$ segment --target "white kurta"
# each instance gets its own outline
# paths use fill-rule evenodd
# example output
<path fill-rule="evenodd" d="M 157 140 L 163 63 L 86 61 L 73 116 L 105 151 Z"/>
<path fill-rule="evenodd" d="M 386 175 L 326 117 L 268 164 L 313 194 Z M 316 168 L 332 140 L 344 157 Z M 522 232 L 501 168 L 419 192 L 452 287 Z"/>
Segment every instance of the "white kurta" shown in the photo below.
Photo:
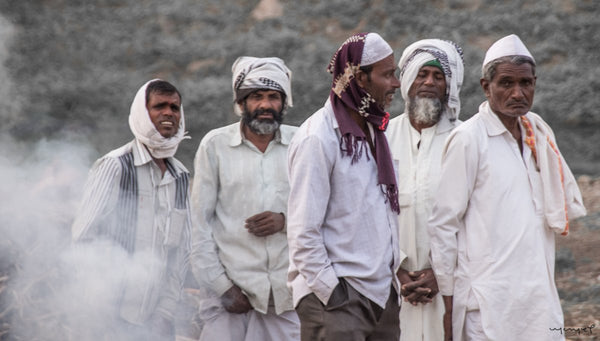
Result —
<path fill-rule="evenodd" d="M 454 295 L 453 320 L 453 338 L 457 341 L 464 340 L 463 328 L 466 311 L 479 309 L 484 332 L 488 340 L 561 340 L 565 337 L 551 330 L 563 326 L 563 316 L 554 280 L 555 234 L 545 225 L 544 204 L 540 175 L 530 149 L 524 144 L 522 155 L 517 143 L 485 101 L 477 114 L 454 130 L 448 139 L 443 156 L 440 184 L 429 225 L 432 263 L 442 295 Z M 562 167 L 570 175 L 565 177 L 565 186 L 571 191 L 579 191 L 565 162 Z M 529 112 L 527 116 L 531 121 L 540 120 L 539 116 Z M 582 202 L 573 201 L 567 204 L 578 208 Z"/>
<path fill-rule="evenodd" d="M 197 279 L 212 290 L 218 298 L 235 284 L 243 290 L 255 310 L 266 315 L 269 305 L 269 298 L 272 291 L 276 314 L 293 310 L 291 293 L 287 286 L 288 252 L 286 229 L 265 237 L 258 237 L 248 232 L 244 225 L 247 218 L 265 211 L 281 212 L 287 215 L 287 203 L 289 192 L 286 163 L 288 144 L 297 128 L 286 125 L 281 126 L 274 140 L 270 142 L 264 153 L 242 136 L 239 122 L 211 131 L 202 139 L 194 161 L 195 173 L 191 196 L 194 219 L 192 269 Z"/>
<path fill-rule="evenodd" d="M 454 127 L 458 125 L 460 121 L 450 122 L 444 114 L 438 124 L 418 132 L 410 123 L 409 116 L 405 113 L 391 120 L 386 133 L 387 134 L 394 163 L 398 165 L 398 184 L 399 200 L 401 211 L 398 219 L 399 223 L 399 248 L 408 256 L 401 264 L 402 268 L 408 271 L 413 271 L 431 268 L 429 257 L 430 246 L 427 224 L 439 180 L 442 150 L 446 139 Z M 440 295 L 436 295 L 431 303 L 414 306 L 410 304 L 402 304 L 400 313 L 401 333 L 401 340 L 411 341 L 416 340 L 443 340 L 443 327 L 442 322 L 444 311 L 443 301 Z"/>

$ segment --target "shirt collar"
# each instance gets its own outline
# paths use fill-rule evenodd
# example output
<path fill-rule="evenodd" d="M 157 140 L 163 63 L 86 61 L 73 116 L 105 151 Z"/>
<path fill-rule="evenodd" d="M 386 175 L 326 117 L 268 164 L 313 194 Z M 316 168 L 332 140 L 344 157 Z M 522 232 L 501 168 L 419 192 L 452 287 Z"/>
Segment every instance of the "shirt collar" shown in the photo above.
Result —
<path fill-rule="evenodd" d="M 142 142 L 135 138 L 132 149 L 134 161 L 134 166 L 139 166 L 147 164 L 153 160 L 152 156 Z M 175 170 L 173 176 L 178 176 L 182 173 L 187 172 L 185 166 L 172 157 L 168 157 L 167 161 L 169 165 L 170 171 Z"/>
<path fill-rule="evenodd" d="M 486 128 L 487 132 L 489 136 L 497 136 L 502 134 L 508 131 L 499 118 L 491 109 L 489 106 L 489 102 L 485 101 L 480 105 L 479 112 L 482 118 L 482 120 Z"/>
<path fill-rule="evenodd" d="M 242 124 L 241 120 L 234 126 L 234 130 L 229 142 L 230 147 L 235 147 L 241 145 L 245 138 L 242 132 Z M 291 140 L 291 136 L 284 136 L 281 133 L 281 125 L 280 128 L 275 132 L 275 136 L 273 140 L 277 143 L 280 143 L 287 146 Z"/>

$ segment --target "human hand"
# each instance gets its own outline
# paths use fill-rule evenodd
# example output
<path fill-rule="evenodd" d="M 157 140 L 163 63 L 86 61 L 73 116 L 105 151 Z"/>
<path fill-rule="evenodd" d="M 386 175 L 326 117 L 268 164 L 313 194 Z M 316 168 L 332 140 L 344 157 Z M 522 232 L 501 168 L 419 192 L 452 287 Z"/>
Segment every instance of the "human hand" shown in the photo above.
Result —
<path fill-rule="evenodd" d="M 284 229 L 285 223 L 285 216 L 281 213 L 277 213 L 269 211 L 266 211 L 261 213 L 257 214 L 246 219 L 245 223 L 245 227 L 248 231 L 256 236 L 260 237 L 264 237 L 275 233 L 280 231 Z"/>
<path fill-rule="evenodd" d="M 401 283 L 401 294 L 406 299 L 404 300 L 414 305 L 421 303 L 430 303 L 435 295 L 439 292 L 436 279 L 432 269 L 428 269 L 417 271 L 413 271 L 409 272 L 403 269 L 399 269 L 397 275 Z"/>
<path fill-rule="evenodd" d="M 241 314 L 250 311 L 252 307 L 248 299 L 239 287 L 234 285 L 229 289 L 221 296 L 221 300 L 222 304 L 226 311 L 232 313 Z"/>

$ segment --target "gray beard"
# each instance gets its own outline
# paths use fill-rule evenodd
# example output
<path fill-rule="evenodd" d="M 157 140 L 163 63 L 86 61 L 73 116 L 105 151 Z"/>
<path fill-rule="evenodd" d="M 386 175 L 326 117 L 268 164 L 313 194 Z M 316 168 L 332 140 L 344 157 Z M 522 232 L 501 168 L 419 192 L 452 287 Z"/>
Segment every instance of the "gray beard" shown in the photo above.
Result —
<path fill-rule="evenodd" d="M 437 98 L 422 98 L 417 96 L 410 99 L 407 104 L 407 111 L 410 118 L 419 124 L 426 125 L 434 125 L 440 120 L 442 111 L 442 105 L 441 101 Z"/>
<path fill-rule="evenodd" d="M 260 120 L 256 118 L 252 118 L 247 124 L 250 130 L 256 134 L 263 135 L 268 135 L 273 133 L 277 131 L 280 125 L 280 123 L 275 120 L 271 121 L 264 120 Z"/>

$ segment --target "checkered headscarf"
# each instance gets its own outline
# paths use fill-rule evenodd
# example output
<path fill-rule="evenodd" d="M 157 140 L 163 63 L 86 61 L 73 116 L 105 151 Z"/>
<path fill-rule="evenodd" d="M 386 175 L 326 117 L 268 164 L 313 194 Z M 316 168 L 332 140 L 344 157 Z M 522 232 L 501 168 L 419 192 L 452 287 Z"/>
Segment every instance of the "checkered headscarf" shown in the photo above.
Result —
<path fill-rule="evenodd" d="M 241 110 L 237 104 L 238 100 L 242 100 L 252 92 L 258 90 L 275 90 L 280 92 L 285 95 L 286 102 L 285 103 L 286 107 L 293 107 L 291 85 L 292 73 L 280 58 L 274 57 L 260 58 L 245 56 L 241 56 L 233 63 L 232 70 L 233 75 L 232 84 L 235 114 L 241 115 Z"/>

